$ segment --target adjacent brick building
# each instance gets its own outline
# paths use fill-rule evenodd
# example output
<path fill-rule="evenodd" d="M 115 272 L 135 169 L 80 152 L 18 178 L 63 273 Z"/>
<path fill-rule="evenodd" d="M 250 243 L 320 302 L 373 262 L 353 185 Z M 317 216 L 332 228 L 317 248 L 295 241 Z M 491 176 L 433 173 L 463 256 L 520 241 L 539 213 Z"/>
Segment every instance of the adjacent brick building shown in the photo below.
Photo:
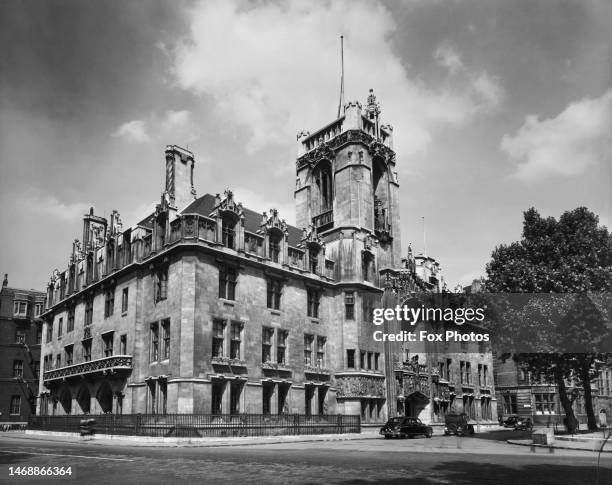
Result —
<path fill-rule="evenodd" d="M 5 274 L 0 294 L 0 425 L 10 425 L 27 422 L 29 416 L 35 412 L 36 400 L 38 393 L 42 323 L 40 316 L 44 309 L 45 293 L 40 291 L 13 288 L 8 286 L 8 275 Z"/>
<path fill-rule="evenodd" d="M 166 185 L 157 210 L 134 227 L 124 229 L 116 210 L 107 221 L 91 212 L 84 217 L 82 240 L 74 242 L 68 269 L 54 272 L 48 289 L 40 402 L 40 414 L 89 413 L 243 413 L 360 414 L 366 423 L 386 420 L 391 389 L 395 392 L 396 355 L 373 339 L 372 310 L 384 303 L 384 295 L 393 293 L 390 274 L 406 274 L 425 291 L 440 290 L 432 275 L 425 281 L 401 254 L 398 184 L 392 127 L 379 124 L 380 110 L 372 92 L 364 109 L 358 102 L 348 103 L 341 117 L 316 132 L 299 134 L 295 194 L 297 227 L 289 226 L 275 209 L 261 213 L 242 206 L 236 193 L 197 197 L 193 182 L 194 154 L 177 146 L 168 146 L 165 153 Z M 423 387 L 420 392 L 429 404 L 422 417 L 429 422 L 436 397 Z M 428 382 L 437 381 L 437 361 L 423 373 Z M 422 257 L 418 266 L 438 271 L 435 261 Z"/>

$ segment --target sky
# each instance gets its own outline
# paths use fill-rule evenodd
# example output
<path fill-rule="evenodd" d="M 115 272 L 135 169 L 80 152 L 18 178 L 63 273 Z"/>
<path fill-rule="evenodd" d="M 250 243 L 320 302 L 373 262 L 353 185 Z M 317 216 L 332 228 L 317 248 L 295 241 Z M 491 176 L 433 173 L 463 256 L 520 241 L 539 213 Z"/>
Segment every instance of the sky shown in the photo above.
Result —
<path fill-rule="evenodd" d="M 339 35 L 345 38 L 345 99 L 364 102 L 371 87 L 380 101 L 382 122 L 393 126 L 400 190 L 403 253 L 409 246 L 438 260 L 450 288 L 484 275 L 494 247 L 520 239 L 524 211 L 533 206 L 546 216 L 556 216 L 582 205 L 590 208 L 609 229 L 612 222 L 612 82 L 611 35 L 612 2 L 605 0 L 408 0 L 388 2 L 364 1 L 178 1 L 4 0 L 0 6 L 0 273 L 8 273 L 10 286 L 44 289 L 54 268 L 65 269 L 74 238 L 81 238 L 83 214 L 93 205 L 97 214 L 108 216 L 116 208 L 127 228 L 154 208 L 164 187 L 164 149 L 169 143 L 184 146 L 196 153 L 195 184 L 198 195 L 233 189 L 236 199 L 257 212 L 278 208 L 280 217 L 294 223 L 293 191 L 295 182 L 296 134 L 303 130 L 313 131 L 335 120 L 340 86 Z"/>

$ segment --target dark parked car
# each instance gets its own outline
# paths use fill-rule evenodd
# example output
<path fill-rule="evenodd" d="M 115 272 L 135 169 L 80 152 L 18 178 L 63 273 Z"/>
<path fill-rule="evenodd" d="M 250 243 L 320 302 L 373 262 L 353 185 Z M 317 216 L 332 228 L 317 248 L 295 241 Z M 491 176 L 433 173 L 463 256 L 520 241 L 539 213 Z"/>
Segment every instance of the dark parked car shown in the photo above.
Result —
<path fill-rule="evenodd" d="M 515 415 L 511 415 L 507 417 L 502 421 L 502 425 L 506 428 L 514 428 L 516 424 L 519 420 L 519 417 Z"/>
<path fill-rule="evenodd" d="M 453 435 L 462 436 L 467 435 L 471 436 L 474 435 L 474 426 L 468 422 L 469 420 L 468 416 L 464 413 L 460 414 L 451 413 L 446 415 L 445 422 L 444 435 Z"/>
<path fill-rule="evenodd" d="M 433 427 L 423 424 L 418 418 L 412 417 L 396 417 L 391 419 L 380 429 L 380 434 L 385 436 L 385 438 L 394 438 L 392 437 L 402 438 L 411 437 L 419 435 L 423 435 L 430 439 L 433 434 Z"/>

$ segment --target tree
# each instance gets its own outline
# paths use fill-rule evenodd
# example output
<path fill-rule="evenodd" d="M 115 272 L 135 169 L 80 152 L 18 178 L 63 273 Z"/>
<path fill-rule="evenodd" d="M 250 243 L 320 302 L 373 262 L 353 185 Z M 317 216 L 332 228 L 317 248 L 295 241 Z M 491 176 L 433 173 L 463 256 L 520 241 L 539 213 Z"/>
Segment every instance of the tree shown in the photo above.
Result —
<path fill-rule="evenodd" d="M 534 207 L 525 212 L 522 239 L 508 245 L 500 245 L 493 251 L 491 261 L 487 266 L 486 290 L 493 293 L 504 293 L 507 297 L 495 302 L 497 318 L 492 318 L 493 326 L 508 336 L 522 336 L 530 339 L 530 352 L 515 352 L 515 357 L 529 370 L 553 378 L 558 387 L 560 399 L 566 415 L 566 425 L 571 432 L 575 429 L 576 421 L 565 381 L 571 377 L 580 381 L 584 389 L 589 429 L 596 428 L 591 392 L 591 379 L 598 364 L 611 361 L 605 350 L 610 349 L 610 306 L 608 297 L 612 288 L 612 237 L 607 228 L 598 225 L 598 217 L 583 206 L 566 212 L 557 220 L 553 217 L 543 218 Z M 528 300 L 516 305 L 511 293 L 530 293 Z"/>

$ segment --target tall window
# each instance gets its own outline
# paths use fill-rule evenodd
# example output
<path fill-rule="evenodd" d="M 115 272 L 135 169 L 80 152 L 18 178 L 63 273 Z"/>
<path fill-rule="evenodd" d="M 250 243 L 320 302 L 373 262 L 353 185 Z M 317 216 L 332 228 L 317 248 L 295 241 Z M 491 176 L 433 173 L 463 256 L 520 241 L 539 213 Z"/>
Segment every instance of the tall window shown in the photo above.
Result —
<path fill-rule="evenodd" d="M 517 394 L 503 394 L 503 402 L 504 414 L 517 414 L 518 407 L 517 404 Z"/>
<path fill-rule="evenodd" d="M 13 363 L 13 377 L 19 377 L 17 378 L 23 377 L 23 360 L 14 360 Z"/>
<path fill-rule="evenodd" d="M 240 414 L 240 399 L 242 391 L 242 384 L 236 381 L 232 381 L 230 385 L 230 414 Z"/>
<path fill-rule="evenodd" d="M 324 162 L 317 165 L 313 171 L 313 179 L 319 195 L 319 213 L 323 213 L 332 209 L 333 194 L 332 175 L 331 166 L 328 162 Z"/>
<path fill-rule="evenodd" d="M 350 369 L 354 369 L 355 367 L 355 349 L 347 349 L 347 360 L 346 367 Z"/>
<path fill-rule="evenodd" d="M 317 367 L 324 367 L 325 365 L 325 347 L 326 341 L 325 337 L 317 337 L 317 359 L 316 363 Z"/>
<path fill-rule="evenodd" d="M 171 339 L 170 330 L 170 321 L 171 320 L 167 319 L 161 322 L 162 341 L 161 342 L 162 345 L 161 350 L 161 356 L 162 360 L 169 359 L 170 353 L 170 337 Z"/>
<path fill-rule="evenodd" d="M 47 327 L 46 342 L 48 343 L 52 341 L 53 329 L 53 325 L 52 323 L 48 323 Z M 25 343 L 25 339 L 24 337 L 24 341 Z"/>
<path fill-rule="evenodd" d="M 286 351 L 288 332 L 284 330 L 277 330 L 277 363 L 282 364 L 286 364 L 286 357 L 287 353 Z"/>
<path fill-rule="evenodd" d="M 272 362 L 272 344 L 274 329 L 267 327 L 262 327 L 262 362 Z"/>
<path fill-rule="evenodd" d="M 109 332 L 102 335 L 104 354 L 105 357 L 109 357 L 113 355 L 114 332 Z"/>
<path fill-rule="evenodd" d="M 151 338 L 150 353 L 151 361 L 154 362 L 159 360 L 159 326 L 157 322 L 151 324 L 150 330 L 151 332 Z"/>
<path fill-rule="evenodd" d="M 219 266 L 219 297 L 229 300 L 235 300 L 235 292 L 237 277 L 237 273 L 236 268 L 223 264 Z"/>
<path fill-rule="evenodd" d="M 262 414 L 271 414 L 271 402 L 274 390 L 274 383 L 268 382 L 264 382 L 262 385 Z"/>
<path fill-rule="evenodd" d="M 126 355 L 127 353 L 127 336 L 128 335 L 124 334 L 120 336 L 120 354 L 122 355 Z"/>
<path fill-rule="evenodd" d="M 75 309 L 76 308 L 72 307 L 68 309 L 67 324 L 67 333 L 71 333 L 74 329 L 75 315 Z"/>
<path fill-rule="evenodd" d="M 43 304 L 41 303 L 36 303 L 34 309 L 34 315 L 35 317 L 39 317 L 41 315 L 43 307 Z"/>
<path fill-rule="evenodd" d="M 242 323 L 238 322 L 233 322 L 231 325 L 231 330 L 230 353 L 230 358 L 235 359 L 241 359 L 241 343 Z"/>
<path fill-rule="evenodd" d="M 318 260 L 319 249 L 314 247 L 309 249 L 309 258 L 310 270 L 313 274 L 317 274 L 319 273 Z"/>
<path fill-rule="evenodd" d="M 63 331 L 63 319 L 61 316 L 58 321 L 58 339 L 62 337 Z"/>
<path fill-rule="evenodd" d="M 85 301 L 85 318 L 84 322 L 85 326 L 91 325 L 92 324 L 93 316 L 93 298 L 91 297 Z"/>
<path fill-rule="evenodd" d="M 348 320 L 354 320 L 354 292 L 346 292 L 345 295 L 345 319 Z"/>
<path fill-rule="evenodd" d="M 41 323 L 37 323 L 36 326 L 36 345 L 40 345 L 42 342 L 42 325 Z M 24 333 L 24 338 L 22 343 L 26 342 L 25 341 L 25 335 Z"/>
<path fill-rule="evenodd" d="M 128 309 L 128 304 L 129 288 L 125 287 L 127 288 L 123 288 L 122 293 L 122 305 L 121 309 L 122 313 L 123 314 L 127 313 Z"/>
<path fill-rule="evenodd" d="M 306 334 L 305 336 L 304 334 L 304 364 L 309 366 L 312 365 L 312 357 L 314 336 Z"/>
<path fill-rule="evenodd" d="M 555 414 L 555 408 L 554 393 L 544 393 L 542 394 L 535 394 L 535 404 L 536 414 Z"/>
<path fill-rule="evenodd" d="M 21 396 L 19 395 L 15 395 L 11 396 L 10 406 L 10 410 L 9 411 L 10 415 L 20 415 L 21 413 Z"/>
<path fill-rule="evenodd" d="M 379 370 L 379 365 L 380 353 L 376 352 L 375 354 L 374 352 L 374 370 Z"/>
<path fill-rule="evenodd" d="M 87 339 L 82 341 L 83 355 L 83 360 L 86 362 L 91 360 L 92 343 L 92 339 Z"/>
<path fill-rule="evenodd" d="M 62 360 L 61 355 L 59 352 L 56 356 L 56 361 L 55 368 L 60 368 L 62 365 Z"/>
<path fill-rule="evenodd" d="M 224 353 L 223 350 L 225 323 L 224 321 L 216 318 L 213 322 L 213 328 L 212 351 L 212 357 L 223 357 Z"/>
<path fill-rule="evenodd" d="M 168 267 L 164 266 L 163 268 L 159 268 L 155 273 L 154 301 L 157 302 L 167 299 L 168 281 Z"/>
<path fill-rule="evenodd" d="M 271 279 L 267 279 L 267 307 L 276 310 L 280 309 L 281 289 L 282 285 L 279 280 Z"/>
<path fill-rule="evenodd" d="M 14 304 L 14 316 L 20 317 L 24 317 L 27 316 L 27 302 L 23 301 L 15 301 Z"/>
<path fill-rule="evenodd" d="M 272 236 L 270 236 L 269 241 L 269 256 L 272 261 L 278 263 L 280 258 L 280 238 Z"/>
<path fill-rule="evenodd" d="M 74 347 L 73 345 L 69 345 L 64 348 L 65 358 L 66 365 L 68 366 L 73 364 L 74 358 L 73 360 Z"/>
<path fill-rule="evenodd" d="M 108 289 L 105 293 L 105 302 L 104 313 L 105 319 L 109 317 L 113 314 L 114 310 L 114 298 L 115 290 L 113 287 L 112 289 Z"/>
<path fill-rule="evenodd" d="M 221 381 L 217 380 L 213 380 L 212 384 L 211 407 L 211 412 L 213 415 L 222 413 L 222 403 L 225 383 Z"/>
<path fill-rule="evenodd" d="M 319 316 L 319 310 L 320 292 L 314 289 L 308 288 L 307 291 L 307 314 L 309 317 L 318 318 Z"/>
<path fill-rule="evenodd" d="M 224 217 L 222 220 L 222 244 L 226 247 L 231 249 L 235 249 L 235 242 L 236 238 L 235 231 L 236 222 L 232 218 L 228 217 Z"/>
<path fill-rule="evenodd" d="M 364 251 L 362 254 L 362 279 L 365 281 L 370 281 L 372 274 L 372 268 L 374 259 L 370 252 Z"/>

